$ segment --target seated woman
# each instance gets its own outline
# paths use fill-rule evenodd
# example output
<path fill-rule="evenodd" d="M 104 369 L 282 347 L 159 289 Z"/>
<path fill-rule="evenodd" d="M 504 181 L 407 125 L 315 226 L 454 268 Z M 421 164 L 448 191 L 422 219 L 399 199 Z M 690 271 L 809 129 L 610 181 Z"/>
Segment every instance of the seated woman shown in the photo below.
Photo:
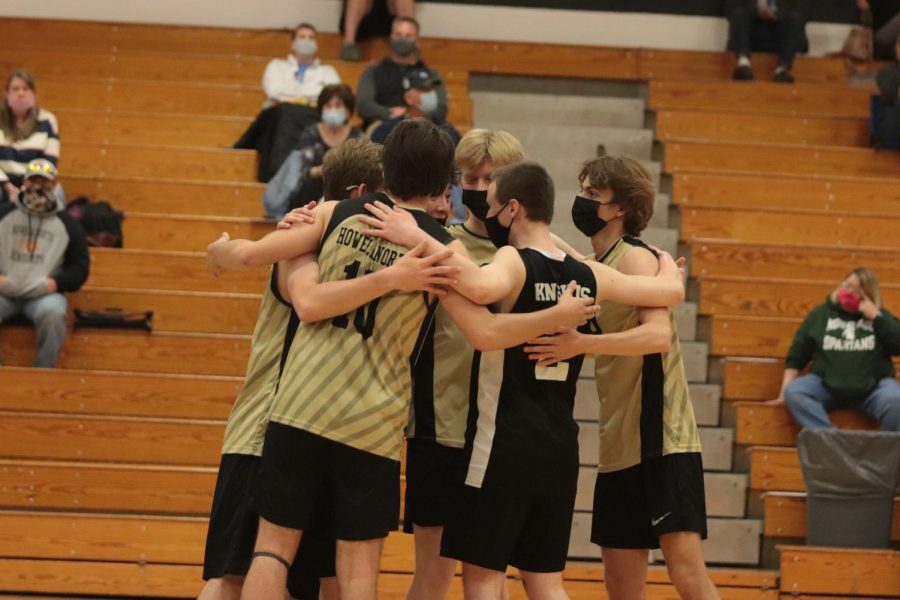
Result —
<path fill-rule="evenodd" d="M 4 102 L 0 114 L 0 201 L 18 198 L 28 162 L 35 159 L 46 159 L 57 167 L 60 150 L 60 142 L 56 117 L 50 112 L 38 106 L 35 81 L 27 71 L 16 69 L 11 72 L 6 81 Z M 58 201 L 62 202 L 61 191 L 56 193 Z"/>
<path fill-rule="evenodd" d="M 813 309 L 800 326 L 786 359 L 781 394 L 771 403 L 786 404 L 795 421 L 803 428 L 834 428 L 827 414 L 829 410 L 844 407 L 857 408 L 878 421 L 883 431 L 900 431 L 900 388 L 891 356 L 900 355 L 900 321 L 881 306 L 880 293 L 875 273 L 865 268 L 857 268 L 850 272 L 840 285 L 826 299 L 825 303 Z M 810 362 L 810 374 L 797 376 Z"/>
<path fill-rule="evenodd" d="M 355 110 L 355 97 L 350 87 L 345 84 L 336 84 L 324 87 L 318 98 L 317 106 L 320 118 L 319 122 L 308 126 L 301 135 L 299 143 L 300 173 L 299 184 L 295 187 L 290 199 L 290 207 L 295 208 L 321 198 L 323 193 L 322 166 L 326 152 L 346 140 L 363 137 L 363 131 L 348 123 Z"/>

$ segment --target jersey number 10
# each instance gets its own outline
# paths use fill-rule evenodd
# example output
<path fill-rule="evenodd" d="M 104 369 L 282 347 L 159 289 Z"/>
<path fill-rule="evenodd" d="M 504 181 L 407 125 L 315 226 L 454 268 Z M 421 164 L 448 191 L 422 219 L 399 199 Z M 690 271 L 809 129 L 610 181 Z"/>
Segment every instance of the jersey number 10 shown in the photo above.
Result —
<path fill-rule="evenodd" d="M 360 307 L 354 311 L 353 321 L 354 327 L 364 340 L 369 338 L 373 333 L 377 308 L 380 298 L 376 298 L 367 304 Z M 357 260 L 345 267 L 344 271 L 346 275 L 346 279 L 353 279 L 359 276 L 359 270 L 362 264 Z M 332 320 L 332 325 L 346 330 L 349 324 L 349 314 L 337 317 Z M 373 271 L 366 271 L 366 275 Z"/>

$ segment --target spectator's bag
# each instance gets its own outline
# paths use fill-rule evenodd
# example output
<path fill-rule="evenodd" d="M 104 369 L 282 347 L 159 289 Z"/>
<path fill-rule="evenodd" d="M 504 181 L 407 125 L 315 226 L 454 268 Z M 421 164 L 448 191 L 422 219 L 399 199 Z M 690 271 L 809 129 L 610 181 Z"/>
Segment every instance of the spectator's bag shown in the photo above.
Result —
<path fill-rule="evenodd" d="M 89 245 L 95 247 L 114 247 L 121 248 L 123 244 L 123 237 L 121 225 L 125 214 L 116 210 L 106 201 L 93 202 L 85 196 L 81 196 L 69 203 L 66 208 L 67 213 L 80 223 L 86 235 Z"/>
<path fill-rule="evenodd" d="M 152 333 L 153 321 L 153 311 L 135 312 L 125 312 L 119 308 L 108 308 L 99 311 L 85 311 L 78 309 L 74 309 L 74 326 L 76 330 L 82 328 L 115 329 L 143 330 Z"/>
<path fill-rule="evenodd" d="M 858 63 L 866 63 L 872 60 L 874 39 L 872 27 L 872 18 L 871 11 L 867 9 L 862 11 L 861 16 L 861 25 L 853 28 L 845 41 L 842 51 L 842 55 L 851 62 Z"/>

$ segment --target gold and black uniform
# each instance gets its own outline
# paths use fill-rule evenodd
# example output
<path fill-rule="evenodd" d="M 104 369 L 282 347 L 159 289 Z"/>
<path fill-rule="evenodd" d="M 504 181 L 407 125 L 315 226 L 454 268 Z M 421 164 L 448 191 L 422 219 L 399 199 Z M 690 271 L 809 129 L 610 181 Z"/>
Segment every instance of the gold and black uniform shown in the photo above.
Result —
<path fill-rule="evenodd" d="M 595 375 L 600 406 L 599 428 L 600 450 L 595 495 L 592 541 L 602 546 L 629 548 L 656 548 L 659 535 L 679 531 L 694 531 L 706 535 L 706 521 L 700 441 L 682 358 L 681 347 L 675 322 L 670 312 L 672 334 L 671 347 L 668 352 L 634 356 L 595 355 Z M 626 331 L 640 325 L 636 307 L 603 301 L 597 320 L 603 334 Z M 652 252 L 641 240 L 627 235 L 616 241 L 599 261 L 614 269 L 627 253 L 643 248 Z"/>
<path fill-rule="evenodd" d="M 344 316 L 316 323 L 302 323 L 286 356 L 283 373 L 274 400 L 263 453 L 262 481 L 256 506 L 263 517 L 277 524 L 297 529 L 306 529 L 313 511 L 321 502 L 329 502 L 335 510 L 335 537 L 343 540 L 379 539 L 396 526 L 399 503 L 399 462 L 412 394 L 411 360 L 430 308 L 423 293 L 406 294 L 391 292 Z M 362 231 L 367 228 L 357 217 L 368 214 L 363 205 L 377 199 L 391 206 L 393 202 L 384 194 L 343 201 L 336 205 L 320 242 L 318 258 L 321 282 L 358 277 L 388 267 L 405 254 L 406 249 L 378 238 L 365 236 Z M 420 228 L 445 244 L 454 239 L 424 211 L 411 210 Z"/>

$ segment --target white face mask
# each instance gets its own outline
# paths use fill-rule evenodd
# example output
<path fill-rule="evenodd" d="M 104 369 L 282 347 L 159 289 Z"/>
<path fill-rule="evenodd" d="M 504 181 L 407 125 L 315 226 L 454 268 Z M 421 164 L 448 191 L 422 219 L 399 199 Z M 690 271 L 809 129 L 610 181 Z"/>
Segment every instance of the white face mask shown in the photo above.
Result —
<path fill-rule="evenodd" d="M 429 114 L 433 114 L 438 108 L 438 96 L 436 90 L 420 93 L 420 107 L 422 111 Z"/>
<path fill-rule="evenodd" d="M 318 48 L 316 40 L 308 38 L 296 38 L 292 44 L 292 50 L 297 54 L 304 57 L 311 57 L 316 55 Z"/>

